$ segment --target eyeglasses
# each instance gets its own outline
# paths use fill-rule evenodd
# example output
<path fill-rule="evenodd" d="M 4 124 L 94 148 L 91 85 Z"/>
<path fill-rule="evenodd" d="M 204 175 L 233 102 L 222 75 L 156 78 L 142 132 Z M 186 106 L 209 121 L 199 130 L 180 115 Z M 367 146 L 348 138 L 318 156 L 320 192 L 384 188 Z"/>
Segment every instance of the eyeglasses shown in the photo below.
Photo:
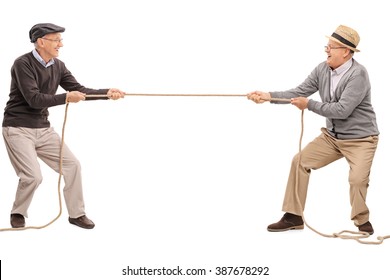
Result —
<path fill-rule="evenodd" d="M 340 47 L 328 46 L 329 45 L 325 46 L 324 47 L 325 50 L 340 49 L 344 49 L 347 47 Z"/>
<path fill-rule="evenodd" d="M 63 39 L 62 38 L 60 39 L 51 39 L 42 37 L 41 39 L 46 40 L 57 43 L 58 45 L 58 43 L 62 43 Z"/>

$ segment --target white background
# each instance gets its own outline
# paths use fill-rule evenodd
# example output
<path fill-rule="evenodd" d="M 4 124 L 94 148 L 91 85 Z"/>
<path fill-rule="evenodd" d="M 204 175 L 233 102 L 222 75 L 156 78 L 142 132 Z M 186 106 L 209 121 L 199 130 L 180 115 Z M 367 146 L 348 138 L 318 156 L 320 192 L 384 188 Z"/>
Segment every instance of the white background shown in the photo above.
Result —
<path fill-rule="evenodd" d="M 266 266 L 270 268 L 268 279 L 389 279 L 386 258 L 390 244 L 386 241 L 381 245 L 362 245 L 355 241 L 323 237 L 310 230 L 280 233 L 267 233 L 267 225 L 280 220 L 282 200 L 292 157 L 297 152 L 300 132 L 300 111 L 291 105 L 256 104 L 243 97 L 130 97 L 117 101 L 83 102 L 69 106 L 65 140 L 82 164 L 86 213 L 97 224 L 94 230 L 84 230 L 68 224 L 66 208 L 58 221 L 45 229 L 14 232 L 0 232 L 0 258 L 2 262 L 2 279 L 177 279 L 167 276 L 122 276 L 122 269 L 128 267 L 167 268 L 203 268 L 214 271 L 216 266 Z M 118 1 L 26 1 L 3 1 L 0 8 L 1 37 L 0 68 L 0 104 L 4 107 L 8 99 L 11 67 L 15 58 L 32 50 L 27 31 L 38 22 L 51 22 L 66 27 L 60 57 L 82 85 L 95 88 L 117 87 L 129 93 L 218 94 L 245 94 L 254 90 L 283 90 L 297 86 L 325 56 L 323 49 L 329 35 L 342 23 L 358 30 L 361 40 L 355 59 L 367 67 L 372 85 L 372 99 L 381 133 L 367 200 L 375 233 L 373 237 L 390 234 L 387 170 L 389 130 L 384 121 L 390 117 L 387 106 L 389 58 L 387 54 L 389 21 L 384 1 L 287 1 L 203 1 Z M 305 216 L 309 224 L 323 233 L 331 234 L 345 229 L 357 230 L 350 219 L 348 167 L 344 159 L 312 173 Z M 42 163 L 44 179 L 31 204 L 27 225 L 39 226 L 48 222 L 58 214 L 57 174 Z M 4 145 L 0 145 L 0 228 L 9 227 L 9 216 L 18 180 L 7 156 Z M 326 121 L 321 117 L 306 110 L 303 145 L 317 136 Z M 65 105 L 50 109 L 52 126 L 60 133 L 64 116 Z M 178 279 L 260 279 L 255 276 L 218 276 L 210 273 L 206 276 L 182 276 Z"/>

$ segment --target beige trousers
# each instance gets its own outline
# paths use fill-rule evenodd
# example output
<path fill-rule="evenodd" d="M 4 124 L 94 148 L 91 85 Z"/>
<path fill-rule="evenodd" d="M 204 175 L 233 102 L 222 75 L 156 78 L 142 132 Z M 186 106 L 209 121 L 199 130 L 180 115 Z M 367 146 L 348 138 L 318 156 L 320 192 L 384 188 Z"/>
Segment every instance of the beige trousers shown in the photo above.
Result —
<path fill-rule="evenodd" d="M 51 128 L 36 129 L 21 127 L 3 127 L 3 135 L 7 151 L 11 162 L 19 179 L 19 183 L 17 189 L 15 199 L 11 213 L 18 213 L 28 217 L 28 209 L 31 203 L 35 191 L 42 181 L 42 175 L 38 159 L 40 159 L 55 171 L 59 173 L 60 152 L 61 140 L 59 135 Z M 85 215 L 82 187 L 81 170 L 80 163 L 65 144 L 63 147 L 63 162 L 62 171 L 65 184 L 63 191 L 65 203 L 70 217 L 75 218 Z"/>
<path fill-rule="evenodd" d="M 325 166 L 339 159 L 344 157 L 347 161 L 350 167 L 349 172 L 351 214 L 351 220 L 353 220 L 355 225 L 359 225 L 363 224 L 369 220 L 369 210 L 366 204 L 367 189 L 369 185 L 369 179 L 371 167 L 378 143 L 378 136 L 370 136 L 362 139 L 342 140 L 332 137 L 325 128 L 322 128 L 322 134 L 309 143 L 300 153 L 300 159 L 298 154 L 293 158 L 284 198 L 282 210 L 293 214 L 302 215 L 305 205 L 311 169 L 315 170 Z M 296 183 L 298 173 L 298 188 L 296 193 Z"/>

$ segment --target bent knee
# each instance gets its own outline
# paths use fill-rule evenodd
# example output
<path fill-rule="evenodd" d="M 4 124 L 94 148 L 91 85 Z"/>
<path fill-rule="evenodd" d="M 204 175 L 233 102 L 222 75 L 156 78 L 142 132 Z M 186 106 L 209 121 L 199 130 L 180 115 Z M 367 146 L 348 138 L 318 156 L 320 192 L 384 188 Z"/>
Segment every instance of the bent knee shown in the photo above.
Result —
<path fill-rule="evenodd" d="M 36 188 L 42 183 L 43 179 L 41 172 L 36 174 L 24 174 L 20 175 L 20 185 L 24 187 L 30 186 L 34 186 L 34 188 Z"/>

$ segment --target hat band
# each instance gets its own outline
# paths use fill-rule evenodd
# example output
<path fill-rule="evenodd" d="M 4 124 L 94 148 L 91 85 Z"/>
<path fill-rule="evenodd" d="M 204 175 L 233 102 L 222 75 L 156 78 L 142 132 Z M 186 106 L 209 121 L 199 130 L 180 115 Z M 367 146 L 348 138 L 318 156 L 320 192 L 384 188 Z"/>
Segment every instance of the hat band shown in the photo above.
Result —
<path fill-rule="evenodd" d="M 356 45 L 355 45 L 341 36 L 336 33 L 333 33 L 332 36 L 333 37 L 337 39 L 341 42 L 351 47 L 356 48 Z"/>

